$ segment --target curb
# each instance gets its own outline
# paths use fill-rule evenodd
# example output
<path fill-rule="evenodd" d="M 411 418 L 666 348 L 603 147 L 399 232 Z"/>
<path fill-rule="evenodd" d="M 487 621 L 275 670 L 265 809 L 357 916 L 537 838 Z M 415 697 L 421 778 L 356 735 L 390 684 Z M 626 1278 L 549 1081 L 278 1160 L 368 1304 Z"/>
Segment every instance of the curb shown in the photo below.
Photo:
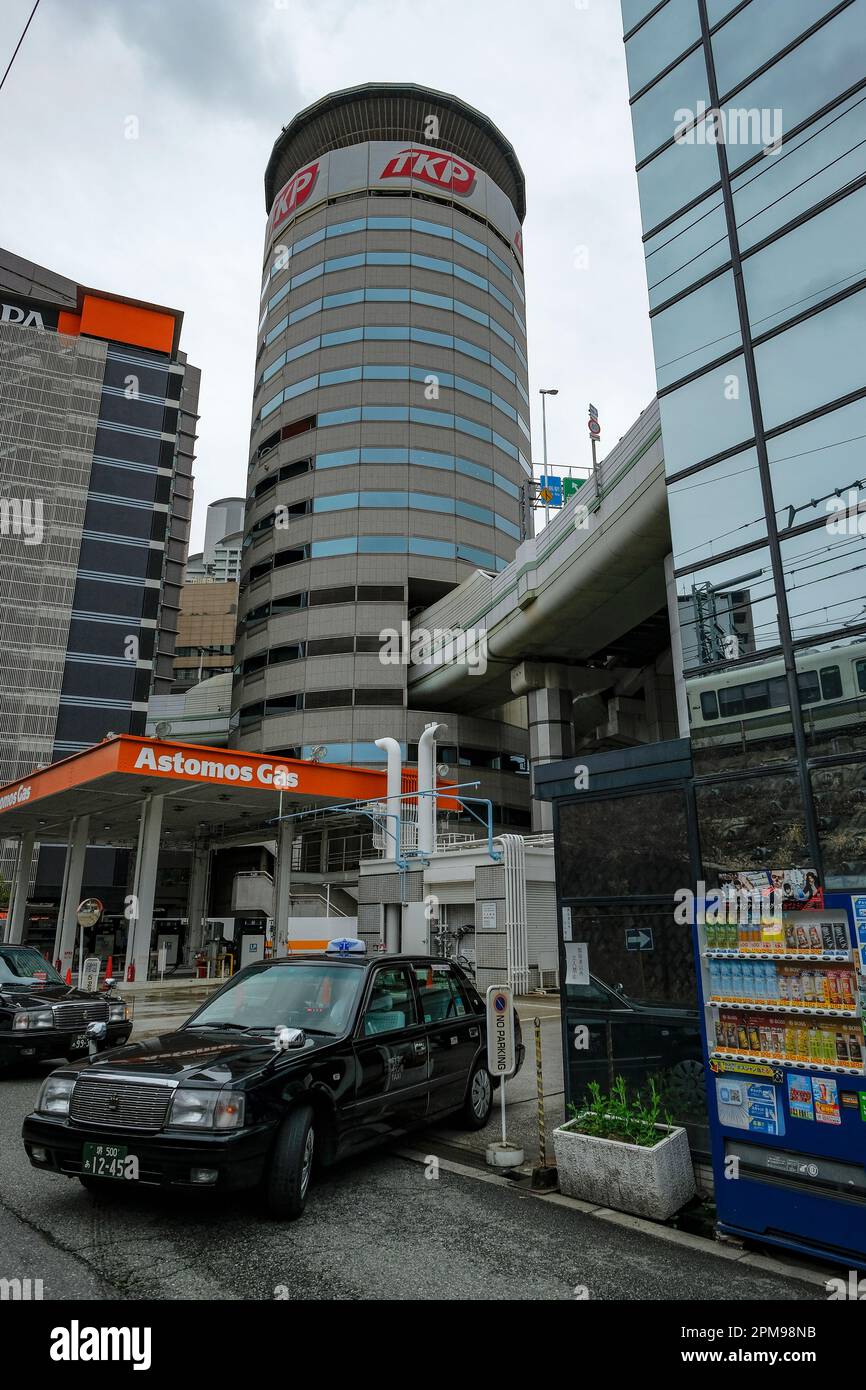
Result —
<path fill-rule="evenodd" d="M 543 1202 L 581 1213 L 703 1254 L 710 1255 L 733 1264 L 737 1263 L 824 1289 L 833 1272 L 816 1266 L 790 1265 L 781 1260 L 652 1222 L 645 1219 L 564 1196 L 560 1193 L 535 1192 L 521 1187 L 519 1195 L 532 1197 Z M 448 1172 L 503 1187 L 503 1176 L 438 1157 L 439 1168 Z M 429 1157 L 416 1150 L 395 1148 L 391 1152 L 412 1162 L 427 1164 Z M 515 1171 L 522 1176 L 531 1176 L 531 1168 L 525 1166 Z"/>

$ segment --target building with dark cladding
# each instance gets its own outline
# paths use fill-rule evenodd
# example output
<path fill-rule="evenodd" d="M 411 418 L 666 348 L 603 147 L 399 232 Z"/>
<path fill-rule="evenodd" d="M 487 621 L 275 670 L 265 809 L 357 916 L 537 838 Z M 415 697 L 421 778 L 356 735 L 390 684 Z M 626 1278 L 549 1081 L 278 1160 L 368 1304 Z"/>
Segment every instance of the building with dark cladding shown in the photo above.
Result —
<path fill-rule="evenodd" d="M 192 505 L 192 473 L 200 375 L 179 349 L 182 313 L 85 286 L 6 251 L 0 251 L 0 651 L 0 784 L 94 744 L 110 733 L 144 733 L 149 695 L 171 690 L 175 644 Z M 87 880 L 93 891 L 106 890 L 106 905 L 121 911 L 125 886 L 125 853 L 105 850 L 89 854 Z M 61 888 L 62 861 L 44 840 L 32 900 L 43 904 L 46 942 L 54 936 L 51 915 Z"/>

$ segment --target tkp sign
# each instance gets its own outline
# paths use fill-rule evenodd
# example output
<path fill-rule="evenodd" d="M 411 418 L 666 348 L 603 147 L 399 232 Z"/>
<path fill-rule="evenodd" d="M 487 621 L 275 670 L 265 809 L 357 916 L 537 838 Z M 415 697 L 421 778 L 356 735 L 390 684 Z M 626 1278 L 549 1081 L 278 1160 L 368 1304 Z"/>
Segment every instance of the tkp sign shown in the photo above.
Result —
<path fill-rule="evenodd" d="M 275 197 L 271 214 L 272 224 L 272 231 L 276 231 L 309 197 L 315 184 L 321 164 L 317 161 L 296 172 Z"/>
<path fill-rule="evenodd" d="M 413 178 L 463 196 L 470 194 L 475 182 L 477 172 L 472 166 L 453 155 L 423 148 L 409 147 L 399 152 L 388 162 L 380 175 L 380 179 L 397 178 Z"/>

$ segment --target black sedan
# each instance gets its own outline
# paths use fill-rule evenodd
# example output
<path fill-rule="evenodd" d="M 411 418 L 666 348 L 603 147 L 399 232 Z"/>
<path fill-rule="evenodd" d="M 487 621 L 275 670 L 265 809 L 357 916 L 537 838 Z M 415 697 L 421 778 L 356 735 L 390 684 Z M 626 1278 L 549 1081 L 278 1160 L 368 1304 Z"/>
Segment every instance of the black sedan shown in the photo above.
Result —
<path fill-rule="evenodd" d="M 486 1065 L 485 1004 L 456 963 L 439 958 L 364 954 L 361 942 L 340 950 L 268 961 L 246 968 L 208 1000 L 178 1031 L 114 1050 L 52 1073 L 45 1083 L 36 1110 L 24 1121 L 23 1140 L 33 1166 L 76 1177 L 90 1189 L 104 1191 L 115 1181 L 227 1190 L 259 1185 L 269 1214 L 285 1219 L 302 1214 L 314 1161 L 324 1165 L 452 1113 L 468 1128 L 483 1128 L 491 1110 L 493 1082 Z M 524 1057 L 515 1017 L 518 1066 Z"/>
<path fill-rule="evenodd" d="M 127 1041 L 132 1027 L 128 1007 L 122 999 L 107 993 L 93 994 L 68 986 L 50 963 L 33 947 L 3 944 L 0 948 L 0 1069 L 10 1064 L 57 1057 L 77 1058 L 89 1051 L 85 1031 L 92 1021 L 106 1024 L 105 1044 L 112 1046 Z"/>

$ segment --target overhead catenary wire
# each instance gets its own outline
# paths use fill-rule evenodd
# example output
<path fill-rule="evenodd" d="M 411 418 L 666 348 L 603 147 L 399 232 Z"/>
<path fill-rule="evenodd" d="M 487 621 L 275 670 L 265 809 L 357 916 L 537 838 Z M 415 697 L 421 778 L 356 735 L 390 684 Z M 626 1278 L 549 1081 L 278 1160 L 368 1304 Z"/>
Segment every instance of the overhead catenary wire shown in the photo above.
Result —
<path fill-rule="evenodd" d="M 0 89 L 1 91 L 9 74 L 33 19 L 38 8 L 40 0 L 36 0 L 16 46 L 0 81 Z"/>

